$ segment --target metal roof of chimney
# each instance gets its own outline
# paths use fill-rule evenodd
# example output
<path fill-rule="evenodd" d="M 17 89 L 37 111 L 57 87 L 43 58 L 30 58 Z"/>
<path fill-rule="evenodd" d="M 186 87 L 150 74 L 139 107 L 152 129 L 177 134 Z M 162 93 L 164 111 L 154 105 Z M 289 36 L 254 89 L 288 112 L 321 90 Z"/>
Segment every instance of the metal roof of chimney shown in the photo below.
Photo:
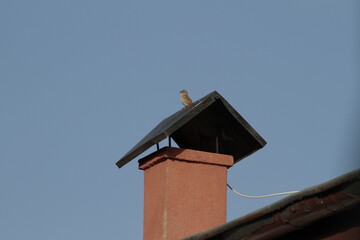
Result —
<path fill-rule="evenodd" d="M 247 122 L 218 92 L 214 91 L 195 102 L 191 105 L 182 109 L 170 116 L 166 118 L 161 122 L 115 164 L 120 168 L 152 146 L 158 143 L 167 137 L 171 137 L 181 149 L 182 148 L 232 155 L 234 158 L 235 163 L 265 146 L 266 142 Z"/>

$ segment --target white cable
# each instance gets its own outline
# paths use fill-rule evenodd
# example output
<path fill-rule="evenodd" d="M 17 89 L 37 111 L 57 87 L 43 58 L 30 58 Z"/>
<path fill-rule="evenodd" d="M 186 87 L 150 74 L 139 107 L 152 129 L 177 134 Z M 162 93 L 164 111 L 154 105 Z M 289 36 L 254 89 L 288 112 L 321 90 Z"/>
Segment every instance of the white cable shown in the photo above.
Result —
<path fill-rule="evenodd" d="M 263 198 L 275 196 L 289 194 L 291 194 L 299 192 L 301 191 L 293 191 L 278 193 L 266 195 L 256 196 L 248 196 L 240 193 L 235 190 L 228 184 L 227 185 L 231 191 L 232 191 L 236 194 L 243 197 L 248 198 L 256 199 L 259 198 Z"/>

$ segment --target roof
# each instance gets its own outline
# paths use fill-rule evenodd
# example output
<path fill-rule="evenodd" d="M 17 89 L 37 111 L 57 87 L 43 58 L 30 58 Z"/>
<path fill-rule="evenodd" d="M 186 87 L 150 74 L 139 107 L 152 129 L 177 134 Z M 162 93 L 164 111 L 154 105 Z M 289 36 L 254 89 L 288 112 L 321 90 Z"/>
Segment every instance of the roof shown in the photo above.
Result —
<path fill-rule="evenodd" d="M 359 224 L 360 202 L 360 169 L 358 169 L 325 183 L 311 187 L 288 197 L 266 207 L 205 232 L 193 235 L 182 239 L 183 240 L 209 240 L 258 239 L 272 239 L 280 237 L 303 228 L 315 222 L 330 218 L 334 216 L 335 220 L 338 215 L 345 212 L 349 213 L 345 219 L 351 219 Z M 339 223 L 332 225 L 336 228 L 340 227 L 342 220 L 337 220 Z M 295 239 L 290 237 L 286 237 L 283 239 Z M 357 220 L 353 217 L 357 215 Z M 298 236 L 298 233 L 293 236 Z"/>
<path fill-rule="evenodd" d="M 181 148 L 233 155 L 235 163 L 256 151 L 265 146 L 266 142 L 249 124 L 218 92 L 214 91 L 190 105 L 181 109 L 163 120 L 115 164 L 120 168 L 152 146 L 170 136 L 177 144 Z"/>

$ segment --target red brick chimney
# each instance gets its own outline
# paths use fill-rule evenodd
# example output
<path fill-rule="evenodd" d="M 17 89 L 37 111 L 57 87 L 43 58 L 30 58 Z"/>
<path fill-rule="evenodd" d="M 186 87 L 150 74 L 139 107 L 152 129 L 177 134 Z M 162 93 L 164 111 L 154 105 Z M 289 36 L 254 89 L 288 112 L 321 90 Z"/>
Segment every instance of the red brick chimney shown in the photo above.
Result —
<path fill-rule="evenodd" d="M 233 156 L 193 150 L 168 147 L 166 147 L 139 160 L 139 169 L 144 170 L 144 240 L 171 240 L 178 239 L 210 229 L 226 222 L 226 197 L 227 169 L 234 164 Z"/>

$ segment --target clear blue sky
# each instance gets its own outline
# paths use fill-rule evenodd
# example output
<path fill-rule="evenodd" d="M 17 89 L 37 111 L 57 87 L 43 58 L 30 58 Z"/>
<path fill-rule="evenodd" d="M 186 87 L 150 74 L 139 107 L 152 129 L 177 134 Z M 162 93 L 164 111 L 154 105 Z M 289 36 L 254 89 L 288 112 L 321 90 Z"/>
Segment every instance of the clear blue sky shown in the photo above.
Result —
<path fill-rule="evenodd" d="M 360 1 L 317 0 L 295 1 L 72 1 L 35 0 L 31 1 L 1 0 L 0 8 L 0 239 L 12 240 L 142 239 L 143 173 L 137 169 L 137 158 L 120 170 L 114 164 L 158 123 L 164 118 L 180 109 L 179 90 L 187 89 L 194 100 L 216 90 L 251 124 L 268 143 L 262 150 L 243 160 L 229 170 L 229 183 L 241 193 L 253 195 L 303 189 L 329 180 L 359 167 L 357 160 L 359 156 L 360 24 Z M 234 219 L 280 199 L 281 197 L 259 200 L 243 199 L 228 191 L 228 220 Z"/>

